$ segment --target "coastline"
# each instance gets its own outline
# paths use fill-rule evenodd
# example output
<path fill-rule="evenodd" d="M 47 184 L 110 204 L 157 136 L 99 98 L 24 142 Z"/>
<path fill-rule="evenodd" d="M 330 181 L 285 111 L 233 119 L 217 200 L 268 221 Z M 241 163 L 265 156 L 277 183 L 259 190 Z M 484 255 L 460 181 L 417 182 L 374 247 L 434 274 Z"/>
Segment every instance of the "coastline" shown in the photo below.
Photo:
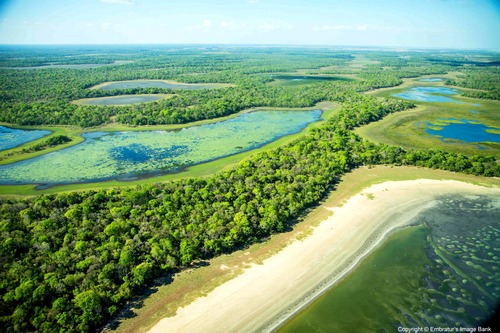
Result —
<path fill-rule="evenodd" d="M 408 225 L 418 213 L 432 206 L 436 197 L 445 194 L 495 194 L 500 194 L 499 188 L 487 188 L 458 181 L 420 180 L 394 181 L 374 185 L 353 196 L 341 207 L 327 208 L 335 213 L 323 221 L 306 238 L 293 241 L 281 251 L 264 261 L 261 265 L 253 264 L 240 275 L 216 288 L 207 295 L 178 310 L 175 316 L 162 319 L 148 332 L 246 331 L 274 331 L 292 316 L 349 273 L 394 230 Z"/>

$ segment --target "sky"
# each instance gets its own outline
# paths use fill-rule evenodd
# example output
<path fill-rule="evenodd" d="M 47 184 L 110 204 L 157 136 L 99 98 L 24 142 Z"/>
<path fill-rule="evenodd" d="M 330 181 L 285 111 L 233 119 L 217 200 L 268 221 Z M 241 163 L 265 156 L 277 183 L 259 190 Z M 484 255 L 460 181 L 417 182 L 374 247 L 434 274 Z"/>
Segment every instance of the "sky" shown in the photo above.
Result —
<path fill-rule="evenodd" d="M 0 44 L 267 44 L 292 45 L 384 46 L 397 47 L 479 49 L 491 49 L 500 50 L 500 0 L 204 0 L 0 0 Z"/>

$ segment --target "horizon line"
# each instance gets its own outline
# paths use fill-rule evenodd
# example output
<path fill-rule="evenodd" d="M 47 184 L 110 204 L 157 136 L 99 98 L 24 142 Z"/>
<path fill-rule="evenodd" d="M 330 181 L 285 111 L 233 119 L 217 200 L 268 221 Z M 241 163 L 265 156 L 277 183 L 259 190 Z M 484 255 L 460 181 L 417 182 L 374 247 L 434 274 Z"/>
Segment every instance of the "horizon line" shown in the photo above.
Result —
<path fill-rule="evenodd" d="M 353 48 L 372 49 L 376 48 L 381 49 L 401 49 L 424 50 L 464 50 L 487 51 L 500 52 L 500 48 L 481 48 L 465 47 L 461 48 L 457 47 L 447 47 L 443 48 L 432 46 L 402 46 L 380 45 L 350 45 L 328 44 L 282 44 L 278 43 L 274 44 L 270 43 L 265 43 L 261 44 L 257 43 L 248 44 L 230 43 L 0 43 L 0 47 L 7 46 L 15 46 L 20 47 L 24 46 L 29 47 L 48 46 L 52 47 L 73 46 L 209 46 L 244 47 L 298 47 L 296 48 L 321 47 L 348 48 Z"/>

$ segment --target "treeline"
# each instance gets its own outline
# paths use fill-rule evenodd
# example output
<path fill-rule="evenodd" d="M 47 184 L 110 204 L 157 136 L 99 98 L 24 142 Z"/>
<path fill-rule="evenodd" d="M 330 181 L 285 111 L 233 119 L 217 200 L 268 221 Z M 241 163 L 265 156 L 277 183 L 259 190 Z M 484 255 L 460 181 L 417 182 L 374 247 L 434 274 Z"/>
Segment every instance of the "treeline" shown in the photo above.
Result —
<path fill-rule="evenodd" d="M 117 121 L 131 125 L 158 124 L 176 124 L 228 115 L 246 108 L 260 106 L 293 107 L 308 107 L 319 101 L 331 100 L 331 90 L 341 91 L 346 90 L 360 92 L 378 88 L 400 85 L 403 78 L 445 73 L 453 68 L 428 59 L 439 59 L 440 54 L 412 53 L 343 51 L 324 49 L 207 47 L 203 48 L 160 47 L 149 50 L 133 49 L 118 46 L 109 48 L 89 47 L 81 50 L 73 47 L 61 50 L 50 48 L 9 48 L 0 55 L 0 61 L 10 62 L 20 58 L 29 65 L 43 64 L 43 61 L 64 61 L 72 63 L 95 59 L 97 63 L 123 59 L 125 52 L 132 62 L 124 65 L 85 69 L 56 69 L 22 70 L 0 69 L 0 121 L 23 125 L 38 125 L 49 124 L 91 127 Z M 172 80 L 187 83 L 234 83 L 236 88 L 193 91 L 152 88 L 142 88 L 110 90 L 87 89 L 105 81 L 148 79 Z M 315 84 L 303 89 L 294 87 L 273 87 L 266 84 L 272 80 L 272 73 L 292 72 L 302 68 L 317 73 L 356 73 L 359 80 L 330 85 L 326 83 Z M 145 104 L 115 107 L 111 106 L 90 106 L 74 105 L 69 103 L 75 99 L 141 93 L 175 93 L 177 97 Z M 498 71 L 494 66 L 479 72 L 471 70 L 465 79 L 455 84 L 481 90 L 465 93 L 472 97 L 498 99 Z M 354 69 L 346 66 L 354 59 L 354 55 L 360 55 L 381 62 Z M 343 65 L 347 67 L 338 69 L 319 70 L 326 67 Z M 80 58 L 77 53 L 82 50 L 87 52 Z M 441 55 L 447 62 L 449 56 Z M 485 85 L 493 89 L 487 91 Z"/>
<path fill-rule="evenodd" d="M 446 85 L 452 85 L 477 90 L 471 90 L 461 91 L 461 95 L 468 97 L 496 100 L 500 100 L 500 69 L 497 67 L 493 68 L 476 68 L 467 70 L 464 74 L 460 75 L 457 80 L 450 80 L 446 81 Z"/>
<path fill-rule="evenodd" d="M 45 101 L 27 103 L 21 102 L 0 102 L 0 120 L 5 122 L 23 125 L 40 125 L 44 124 L 73 125 L 84 127 L 98 126 L 109 122 L 111 117 L 115 117 L 115 121 L 125 124 L 136 125 L 178 124 L 230 115 L 245 109 L 264 106 L 271 107 L 310 107 L 321 101 L 346 101 L 352 93 L 370 90 L 378 87 L 395 86 L 401 81 L 390 76 L 382 76 L 378 77 L 374 76 L 360 81 L 340 82 L 327 82 L 301 87 L 288 87 L 268 86 L 263 83 L 261 78 L 243 82 L 241 86 L 231 88 L 184 91 L 175 90 L 176 96 L 154 102 L 125 106 L 86 106 L 70 104 L 63 99 L 49 98 Z M 168 93 L 175 91 L 156 88 L 147 89 L 124 89 L 122 93 L 142 93 L 150 91 Z M 89 90 L 84 97 L 112 95 L 117 90 L 105 91 Z"/>
<path fill-rule="evenodd" d="M 206 178 L 190 179 L 131 188 L 53 194 L 24 199 L 0 199 L 1 229 L 0 265 L 0 320 L 4 331 L 28 331 L 51 332 L 67 331 L 88 332 L 105 323 L 139 289 L 147 285 L 155 277 L 189 265 L 194 261 L 208 258 L 252 243 L 273 233 L 281 232 L 308 207 L 312 206 L 329 191 L 342 174 L 358 166 L 389 163 L 424 166 L 499 177 L 500 168 L 493 158 L 476 156 L 472 157 L 430 150 L 406 151 L 400 148 L 373 144 L 362 139 L 351 131 L 354 127 L 380 119 L 385 115 L 412 107 L 408 102 L 393 100 L 380 100 L 354 93 L 346 98 L 340 111 L 320 127 L 310 130 L 307 135 L 289 144 L 250 157 L 228 171 Z"/>
<path fill-rule="evenodd" d="M 239 111 L 242 107 L 233 106 L 240 97 L 244 100 L 264 95 L 270 96 L 274 91 L 264 84 L 272 80 L 270 73 L 294 71 L 300 68 L 315 69 L 347 61 L 353 57 L 340 51 L 311 50 L 265 49 L 232 50 L 226 54 L 220 54 L 210 48 L 203 50 L 177 48 L 166 50 L 161 48 L 157 50 L 140 52 L 136 50 L 129 55 L 134 62 L 124 65 L 103 67 L 91 69 L 52 69 L 28 70 L 0 69 L 0 121 L 23 125 L 34 125 L 51 124 L 90 127 L 107 123 L 119 112 L 118 121 L 133 125 L 149 123 L 159 124 L 182 123 L 230 114 Z M 131 80 L 146 79 L 173 80 L 186 83 L 234 83 L 239 88 L 228 92 L 231 96 L 221 97 L 225 92 L 175 90 L 154 88 L 142 89 L 126 89 L 110 91 L 87 89 L 97 84 L 109 81 Z M 169 101 L 140 105 L 114 107 L 77 106 L 69 103 L 81 98 L 111 96 L 125 94 L 156 93 L 174 93 L 179 96 Z M 36 48 L 33 52 L 33 62 L 28 65 L 43 65 L 40 59 L 54 60 L 62 58 L 59 50 Z M 311 106 L 303 101 L 293 100 L 294 90 L 274 98 L 270 105 L 284 106 L 293 105 Z M 24 48 L 14 49 L 0 55 L 0 60 L 10 54 L 12 62 L 22 54 L 25 62 L 29 62 L 30 56 Z M 104 61 L 117 58 L 117 50 L 111 48 L 107 56 L 95 56 Z M 244 105 L 259 106 L 266 106 L 264 101 L 247 101 Z M 76 51 L 70 48 L 67 52 L 72 56 Z M 81 58 L 91 61 L 92 55 Z M 228 106 L 225 111 L 220 109 L 222 105 Z M 273 57 L 269 57 L 269 52 L 274 52 Z M 69 57 L 71 63 L 75 60 Z"/>

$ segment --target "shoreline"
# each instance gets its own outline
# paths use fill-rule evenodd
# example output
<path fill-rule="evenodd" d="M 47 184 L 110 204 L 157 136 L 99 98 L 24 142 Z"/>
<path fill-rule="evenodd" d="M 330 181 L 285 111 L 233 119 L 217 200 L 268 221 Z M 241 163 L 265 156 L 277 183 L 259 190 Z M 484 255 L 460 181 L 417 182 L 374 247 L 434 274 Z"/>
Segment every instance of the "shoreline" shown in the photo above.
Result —
<path fill-rule="evenodd" d="M 395 229 L 409 225 L 417 214 L 432 206 L 438 196 L 446 194 L 499 195 L 499 188 L 488 188 L 457 181 L 445 181 L 420 179 L 408 181 L 392 181 L 374 185 L 353 196 L 343 206 L 327 208 L 335 214 L 323 220 L 306 238 L 293 240 L 279 252 L 265 260 L 260 264 L 251 264 L 242 274 L 223 284 L 186 306 L 178 309 L 175 316 L 162 319 L 149 332 L 173 331 L 178 332 L 224 331 L 267 332 L 275 330 L 295 314 L 357 267 L 362 260 L 383 242 Z"/>
<path fill-rule="evenodd" d="M 338 274 L 332 274 L 332 277 L 327 279 L 313 291 L 302 300 L 292 307 L 292 310 L 284 313 L 273 322 L 262 328 L 262 332 L 269 333 L 277 330 L 296 315 L 306 308 L 317 299 L 324 294 L 331 288 L 339 283 L 351 273 L 356 270 L 366 257 L 368 257 L 372 252 L 380 247 L 387 240 L 389 236 L 401 229 L 414 225 L 414 224 L 409 223 L 407 224 L 397 225 L 386 229 L 377 235 L 378 237 L 374 242 L 370 240 L 369 245 L 367 245 L 361 255 L 355 258 L 353 262 L 350 264 Z M 435 204 L 433 204 L 421 209 L 424 210 L 431 208 Z M 407 219 L 410 221 L 419 214 L 418 213 L 412 218 Z"/>

